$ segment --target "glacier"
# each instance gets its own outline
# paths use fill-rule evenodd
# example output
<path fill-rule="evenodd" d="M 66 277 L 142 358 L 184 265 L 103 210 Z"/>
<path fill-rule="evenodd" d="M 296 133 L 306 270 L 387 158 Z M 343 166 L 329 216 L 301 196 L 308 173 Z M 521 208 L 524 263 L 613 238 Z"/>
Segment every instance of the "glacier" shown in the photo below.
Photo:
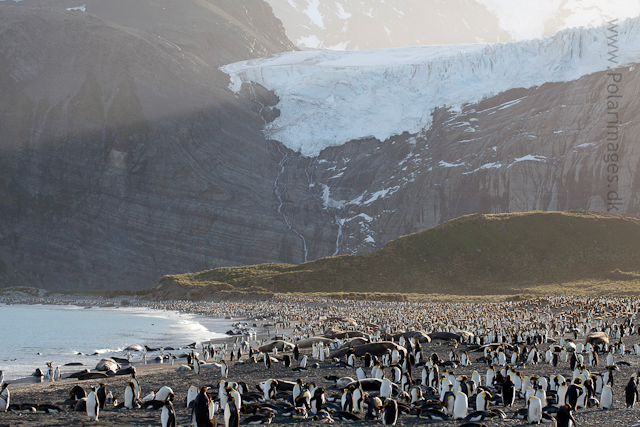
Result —
<path fill-rule="evenodd" d="M 640 16 L 615 25 L 564 30 L 551 37 L 507 43 L 430 46 L 354 51 L 313 50 L 278 54 L 267 57 L 225 65 L 220 69 L 230 76 L 230 89 L 237 93 L 245 83 L 257 83 L 274 92 L 279 99 L 280 116 L 265 126 L 264 133 L 267 138 L 279 141 L 287 147 L 305 157 L 317 157 L 324 148 L 342 145 L 350 141 L 372 138 L 382 141 L 403 133 L 417 134 L 430 127 L 435 108 L 449 108 L 458 112 L 462 105 L 475 103 L 511 89 L 536 87 L 550 82 L 569 82 L 586 75 L 638 62 L 640 58 Z M 616 58 L 609 55 L 615 49 Z"/>

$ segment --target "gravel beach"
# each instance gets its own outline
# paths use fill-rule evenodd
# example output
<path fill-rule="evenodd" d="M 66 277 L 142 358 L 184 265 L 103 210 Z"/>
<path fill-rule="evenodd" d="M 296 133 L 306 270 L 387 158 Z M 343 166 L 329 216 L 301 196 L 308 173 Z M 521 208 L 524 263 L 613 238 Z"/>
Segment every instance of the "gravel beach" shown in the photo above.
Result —
<path fill-rule="evenodd" d="M 469 330 L 479 331 L 479 325 L 484 325 L 485 332 L 513 326 L 523 327 L 527 324 L 550 319 L 556 329 L 562 331 L 549 339 L 557 342 L 562 338 L 584 343 L 585 334 L 577 336 L 569 327 L 597 322 L 603 325 L 619 324 L 628 319 L 635 320 L 636 299 L 599 300 L 571 299 L 544 299 L 513 304 L 489 304 L 474 312 L 476 305 L 439 304 L 429 308 L 391 303 L 338 303 L 294 300 L 280 301 L 280 305 L 269 313 L 273 328 L 280 324 L 279 333 L 291 340 L 304 337 L 307 331 L 317 335 L 322 327 L 371 331 L 374 325 L 364 326 L 368 321 L 383 316 L 390 310 L 420 312 L 427 316 L 436 312 L 441 314 L 437 330 L 443 330 L 448 323 L 451 330 L 458 329 L 466 322 Z M 76 426 L 89 425 L 122 426 L 160 426 L 160 410 L 130 409 L 108 407 L 100 413 L 98 423 L 90 421 L 85 412 L 76 412 L 64 404 L 73 385 L 81 385 L 86 391 L 102 382 L 121 401 L 129 376 L 116 376 L 100 380 L 67 380 L 27 385 L 9 385 L 12 404 L 37 404 L 50 403 L 60 406 L 64 411 L 60 413 L 36 413 L 25 411 L 0 413 L 0 426 Z M 328 396 L 341 394 L 333 382 L 326 380 L 326 376 L 349 377 L 356 378 L 355 368 L 363 366 L 363 360 L 357 357 L 355 367 L 340 368 L 330 359 L 321 362 L 311 357 L 312 349 L 304 348 L 300 353 L 309 357 L 309 364 L 318 363 L 320 367 L 301 372 L 292 370 L 299 365 L 295 360 L 288 369 L 281 363 L 274 363 L 268 370 L 259 358 L 258 363 L 243 363 L 231 362 L 226 358 L 229 369 L 228 381 L 244 382 L 255 392 L 257 383 L 271 378 L 292 381 L 299 379 L 325 388 Z M 640 344 L 636 325 L 631 334 L 623 337 L 627 352 L 613 355 L 618 369 L 614 371 L 613 408 L 607 411 L 599 407 L 579 409 L 573 413 L 579 426 L 632 426 L 640 423 L 640 408 L 626 409 L 624 389 L 631 376 L 640 370 L 640 357 L 631 353 L 635 344 Z M 138 368 L 137 376 L 144 396 L 165 386 L 171 387 L 175 394 L 174 405 L 179 426 L 191 426 L 190 411 L 183 405 L 190 385 L 211 387 L 215 397 L 222 372 L 216 367 L 203 369 L 198 376 L 193 371 L 177 372 L 178 365 L 186 363 L 182 360 L 171 367 L 168 363 L 144 365 Z M 452 347 L 458 355 L 467 349 L 472 366 L 442 367 L 440 372 L 446 369 L 458 375 L 466 375 L 470 378 L 474 370 L 478 370 L 484 382 L 487 364 L 478 360 L 484 353 L 471 351 L 478 346 L 439 340 L 421 344 L 425 358 L 437 353 L 440 360 L 447 361 Z M 542 362 L 513 368 L 525 376 L 560 374 L 571 380 L 572 372 L 568 362 L 561 362 L 556 368 L 546 363 Z M 514 410 L 525 407 L 524 399 L 516 399 L 514 407 L 503 408 L 508 418 L 481 421 L 488 426 L 513 426 L 528 425 L 526 421 L 513 419 Z M 398 425 L 427 424 L 437 426 L 461 426 L 461 421 L 433 421 L 402 415 L 398 419 Z M 392 322 L 390 318 L 386 325 L 397 324 L 395 330 L 412 330 L 423 319 L 398 316 Z M 293 419 L 276 414 L 273 424 L 295 424 L 314 421 Z M 605 354 L 600 354 L 600 365 L 586 368 L 593 373 L 605 372 Z M 362 420 L 351 423 L 336 421 L 337 426 L 344 424 L 362 425 L 381 424 L 380 421 Z M 261 302 L 245 306 L 246 314 L 267 303 Z M 412 378 L 418 381 L 421 377 L 421 368 L 414 368 Z M 550 343 L 543 343 L 536 346 L 543 355 Z M 494 312 L 495 316 L 477 317 L 488 310 Z M 218 423 L 225 424 L 220 411 L 215 418 Z M 251 348 L 257 349 L 261 342 L 254 341 Z M 390 377 L 390 370 L 386 368 L 385 377 Z M 282 358 L 282 351 L 274 357 Z"/>

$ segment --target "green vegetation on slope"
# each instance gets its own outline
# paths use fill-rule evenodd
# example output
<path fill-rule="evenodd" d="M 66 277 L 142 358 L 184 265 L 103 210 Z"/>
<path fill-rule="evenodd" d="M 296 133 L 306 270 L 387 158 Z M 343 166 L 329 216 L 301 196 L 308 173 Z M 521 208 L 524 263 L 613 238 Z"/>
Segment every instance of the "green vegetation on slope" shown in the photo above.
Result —
<path fill-rule="evenodd" d="M 497 295 L 535 293 L 537 288 L 547 293 L 561 284 L 580 283 L 595 293 L 600 292 L 597 284 L 603 283 L 602 291 L 621 290 L 633 293 L 640 291 L 640 218 L 593 212 L 530 212 L 513 214 L 469 215 L 452 220 L 427 230 L 390 241 L 382 249 L 365 255 L 328 257 L 299 265 L 275 264 L 220 268 L 195 274 L 164 276 L 151 293 L 158 297 L 169 296 L 176 297 L 180 292 L 198 287 L 200 296 L 219 291 L 265 290 L 269 292 L 342 292 L 361 293 L 366 292 L 471 295 Z"/>

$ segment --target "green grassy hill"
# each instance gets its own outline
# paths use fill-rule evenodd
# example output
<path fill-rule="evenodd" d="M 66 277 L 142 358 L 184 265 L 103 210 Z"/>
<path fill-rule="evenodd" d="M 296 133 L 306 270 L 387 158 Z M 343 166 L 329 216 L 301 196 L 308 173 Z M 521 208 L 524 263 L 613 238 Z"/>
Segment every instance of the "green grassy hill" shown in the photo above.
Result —
<path fill-rule="evenodd" d="M 328 257 L 298 265 L 268 264 L 216 269 L 193 274 L 166 276 L 150 291 L 153 298 L 176 298 L 189 294 L 188 298 L 201 298 L 213 293 L 243 293 L 261 294 L 297 292 L 304 293 L 326 292 L 331 293 L 406 293 L 462 295 L 556 294 L 570 291 L 574 294 L 640 294 L 640 218 L 591 212 L 530 212 L 513 214 L 469 215 L 452 220 L 427 230 L 390 241 L 381 249 L 365 255 Z"/>

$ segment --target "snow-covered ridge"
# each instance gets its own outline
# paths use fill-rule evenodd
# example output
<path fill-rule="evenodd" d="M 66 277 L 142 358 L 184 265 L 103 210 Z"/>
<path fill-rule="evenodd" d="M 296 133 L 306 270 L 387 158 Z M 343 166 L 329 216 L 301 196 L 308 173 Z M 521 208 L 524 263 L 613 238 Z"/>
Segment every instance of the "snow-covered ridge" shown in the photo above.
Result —
<path fill-rule="evenodd" d="M 275 92 L 279 99 L 280 116 L 263 130 L 267 137 L 281 142 L 291 149 L 309 157 L 317 156 L 324 148 L 341 145 L 349 141 L 373 137 L 382 141 L 405 132 L 415 134 L 431 125 L 433 110 L 438 107 L 458 108 L 463 104 L 474 103 L 513 88 L 530 88 L 549 82 L 571 81 L 592 73 L 640 61 L 640 18 L 629 19 L 617 26 L 617 42 L 614 47 L 608 45 L 612 32 L 607 26 L 565 30 L 549 38 L 530 40 L 514 43 L 483 45 L 452 45 L 358 51 L 310 51 L 287 53 L 231 64 L 221 67 L 231 78 L 230 90 L 238 92 L 244 82 L 256 82 Z M 617 64 L 610 61 L 609 52 L 616 48 Z"/>

